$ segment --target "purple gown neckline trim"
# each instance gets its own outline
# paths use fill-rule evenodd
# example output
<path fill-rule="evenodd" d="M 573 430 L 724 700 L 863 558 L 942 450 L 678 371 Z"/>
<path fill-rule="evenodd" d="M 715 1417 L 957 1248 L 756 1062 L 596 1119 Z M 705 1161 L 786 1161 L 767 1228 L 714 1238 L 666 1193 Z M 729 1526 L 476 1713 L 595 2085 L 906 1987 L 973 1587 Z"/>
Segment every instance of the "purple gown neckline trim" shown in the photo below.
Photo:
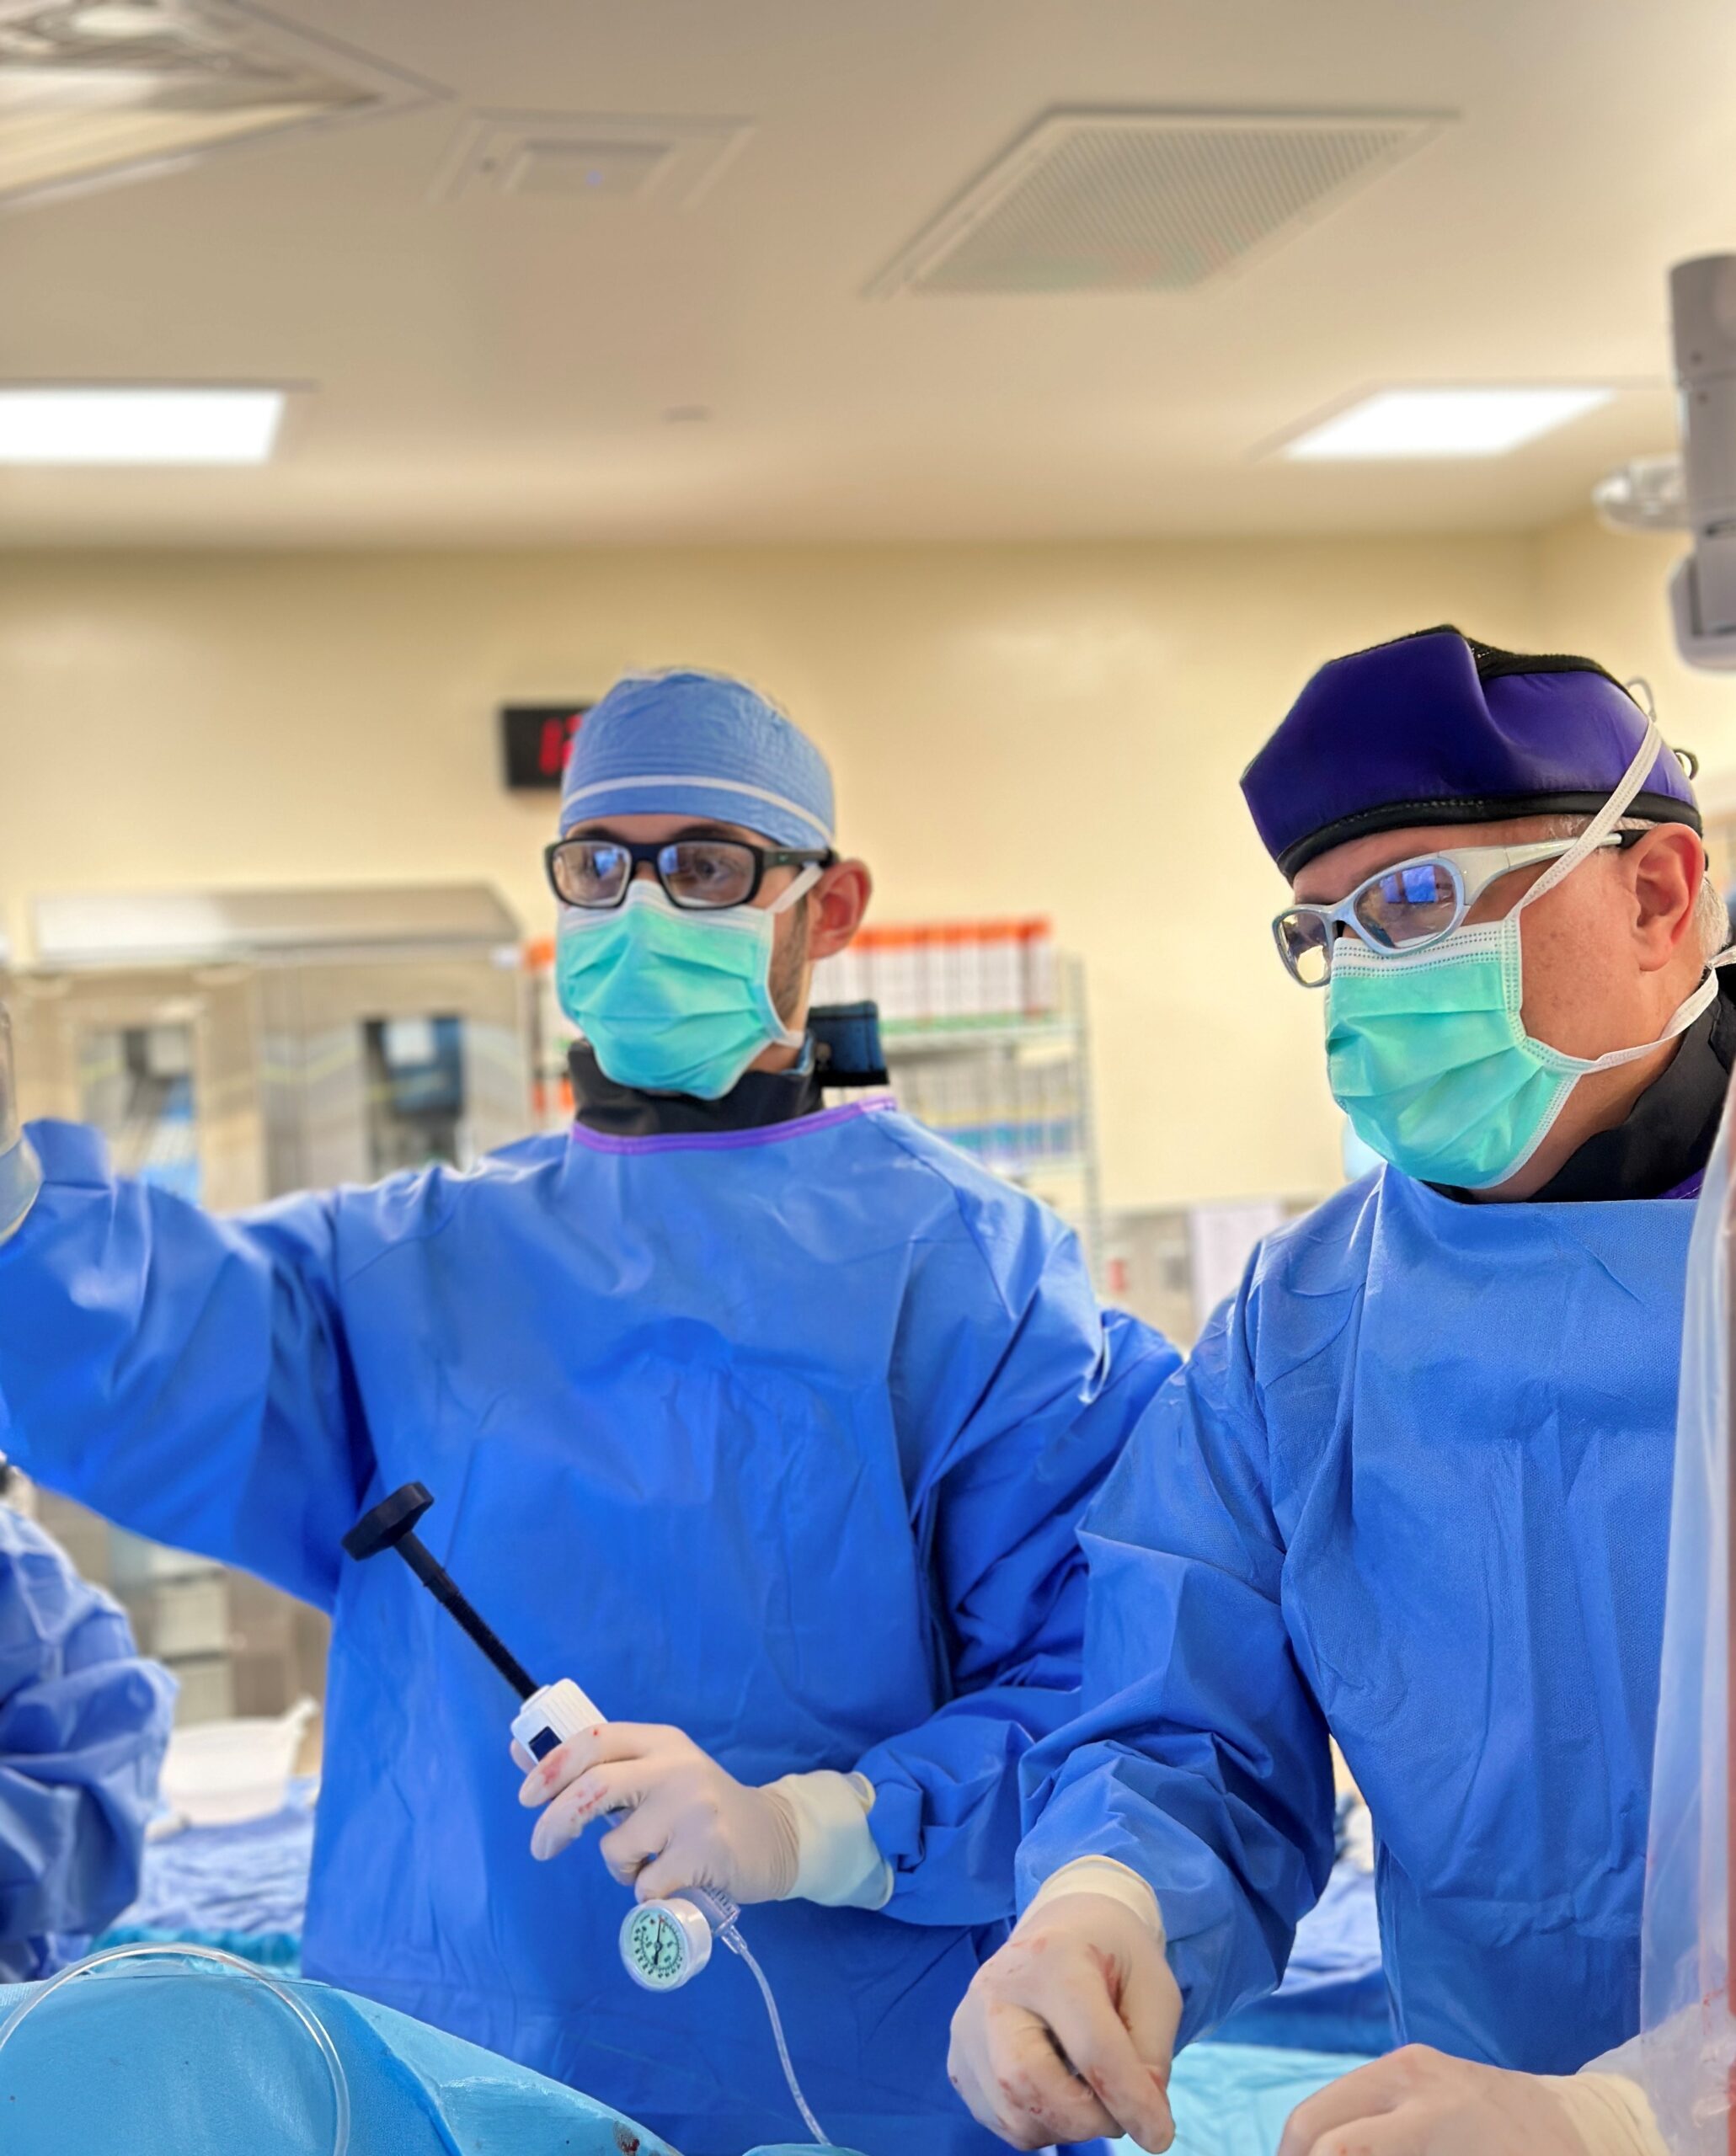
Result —
<path fill-rule="evenodd" d="M 596 1133 L 576 1122 L 570 1126 L 570 1139 L 590 1150 L 609 1154 L 627 1155 L 676 1151 L 707 1151 L 744 1150 L 833 1127 L 865 1115 L 889 1110 L 895 1104 L 889 1099 L 852 1102 L 756 1129 L 710 1133 L 665 1133 L 640 1136 L 625 1136 Z"/>

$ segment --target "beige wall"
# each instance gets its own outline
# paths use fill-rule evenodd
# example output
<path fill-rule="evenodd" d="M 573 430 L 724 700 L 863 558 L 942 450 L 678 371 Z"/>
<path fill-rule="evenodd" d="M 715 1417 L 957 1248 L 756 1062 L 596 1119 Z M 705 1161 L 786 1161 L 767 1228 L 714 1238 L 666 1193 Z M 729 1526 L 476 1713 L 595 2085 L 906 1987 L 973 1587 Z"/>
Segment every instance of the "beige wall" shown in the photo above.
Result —
<path fill-rule="evenodd" d="M 1006 548 L 477 554 L 0 557 L 0 915 L 26 951 L 29 896 L 49 890 L 483 877 L 534 926 L 547 917 L 537 857 L 548 810 L 505 797 L 498 778 L 493 710 L 500 699 L 592 694 L 625 667 L 687 660 L 745 671 L 788 704 L 829 749 L 840 779 L 844 838 L 876 865 L 881 918 L 1044 910 L 1090 966 L 1108 1198 L 1119 1204 L 1325 1189 L 1337 1180 L 1337 1123 L 1321 1070 L 1319 1003 L 1283 980 L 1265 927 L 1281 889 L 1245 822 L 1235 777 L 1313 665 L 1335 652 L 1446 618 L 1492 639 L 1583 641 L 1616 665 L 1649 670 L 1711 763 L 1736 764 L 1736 689 L 1678 679 L 1664 653 L 1659 551 L 1577 527 L 1536 537 Z"/>

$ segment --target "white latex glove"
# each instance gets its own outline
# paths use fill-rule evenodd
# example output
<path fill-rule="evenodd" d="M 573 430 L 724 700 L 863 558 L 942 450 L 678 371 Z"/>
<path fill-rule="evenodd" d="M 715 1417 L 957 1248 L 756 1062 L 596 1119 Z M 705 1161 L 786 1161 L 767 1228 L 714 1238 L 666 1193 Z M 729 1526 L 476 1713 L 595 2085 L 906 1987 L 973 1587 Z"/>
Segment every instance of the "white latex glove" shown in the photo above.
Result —
<path fill-rule="evenodd" d="M 546 1806 L 531 1838 L 532 1855 L 547 1861 L 568 1847 L 593 1819 L 611 1812 L 628 1814 L 601 1840 L 600 1851 L 612 1875 L 644 1902 L 697 1886 L 729 1895 L 742 1905 L 788 1897 L 796 1884 L 799 1860 L 798 1824 L 794 1806 L 775 1785 L 762 1790 L 740 1783 L 678 1729 L 612 1721 L 569 1740 L 531 1769 L 519 1795 L 526 1806 Z M 522 1767 L 531 1763 L 516 1744 L 514 1753 Z"/>
<path fill-rule="evenodd" d="M 32 1149 L 22 1137 L 15 1090 L 9 1013 L 0 1003 L 0 1242 L 3 1242 L 22 1222 L 35 1199 L 40 1185 L 40 1172 Z"/>
<path fill-rule="evenodd" d="M 1148 2152 L 1168 2150 L 1175 2132 L 1166 2092 L 1183 1999 L 1166 1958 L 1163 1931 L 1155 1898 L 1134 1875 L 1111 1866 L 1143 1896 L 1146 1907 L 1122 1893 L 1067 1884 L 1064 1871 L 1034 1902 L 1007 1943 L 979 1971 L 953 2020 L 948 2068 L 953 2084 L 979 2122 L 1022 2150 L 1126 2134 Z"/>
<path fill-rule="evenodd" d="M 1505 2071 L 1456 2059 L 1424 2047 L 1411 2046 L 1357 2070 L 1309 2099 L 1290 2116 L 1279 2145 L 1279 2156 L 1667 2156 L 1646 2100 L 1636 2085 L 1616 2077 L 1589 2073 L 1564 2079 Z"/>

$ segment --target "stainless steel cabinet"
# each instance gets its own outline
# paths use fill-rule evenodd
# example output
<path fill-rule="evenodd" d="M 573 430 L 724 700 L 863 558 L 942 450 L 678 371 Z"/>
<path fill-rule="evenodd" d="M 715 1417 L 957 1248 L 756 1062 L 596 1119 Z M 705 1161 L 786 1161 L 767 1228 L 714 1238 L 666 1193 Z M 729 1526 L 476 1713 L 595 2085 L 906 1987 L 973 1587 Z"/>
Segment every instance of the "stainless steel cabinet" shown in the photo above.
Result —
<path fill-rule="evenodd" d="M 463 888 L 56 898 L 36 905 L 35 964 L 0 979 L 13 1016 L 24 1113 L 93 1123 L 105 1134 L 118 1167 L 220 1213 L 298 1189 L 365 1182 L 436 1161 L 462 1168 L 531 1129 L 529 1001 L 515 921 L 490 890 Z M 259 1582 L 112 1528 L 46 1492 L 40 1512 L 88 1576 L 106 1582 L 128 1607 L 142 1645 L 180 1678 L 182 1719 L 272 1713 L 323 1689 L 324 1620 Z"/>

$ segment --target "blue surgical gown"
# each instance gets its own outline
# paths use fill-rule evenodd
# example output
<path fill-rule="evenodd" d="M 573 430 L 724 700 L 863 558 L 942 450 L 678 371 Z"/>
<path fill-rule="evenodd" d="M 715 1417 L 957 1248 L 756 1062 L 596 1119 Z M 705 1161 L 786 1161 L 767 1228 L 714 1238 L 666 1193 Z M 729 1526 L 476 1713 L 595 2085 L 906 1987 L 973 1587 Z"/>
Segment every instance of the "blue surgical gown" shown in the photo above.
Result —
<path fill-rule="evenodd" d="M 90 1940 L 137 1895 L 146 1826 L 157 1801 L 158 1776 L 171 1722 L 174 1687 L 164 1671 L 137 1657 L 125 1615 L 109 1597 L 81 1578 L 56 1545 L 30 1522 L 0 1502 L 0 1983 L 41 1977 L 84 1951 Z"/>
<path fill-rule="evenodd" d="M 727 1953 L 685 1991 L 648 1997 L 625 1977 L 616 1936 L 630 1901 L 586 1846 L 549 1867 L 535 1864 L 505 1744 L 515 1701 L 496 1673 L 397 1561 L 342 1561 L 339 1539 L 366 1504 L 411 1478 L 435 1493 L 424 1538 L 536 1675 L 575 1677 L 608 1716 L 675 1723 L 749 1782 L 820 1767 L 863 1772 L 879 1791 L 871 1827 L 897 1878 L 885 1914 L 772 1903 L 748 1912 L 749 1936 L 778 1992 L 804 2086 L 833 2137 L 869 2151 L 990 2152 L 946 2082 L 948 2016 L 1012 1911 L 1021 1757 L 1071 1711 L 1083 1624 L 1077 1519 L 1174 1353 L 1131 1321 L 1101 1319 L 1075 1241 L 1054 1218 L 889 1107 L 855 1107 L 728 1137 L 529 1139 L 464 1177 L 435 1170 L 218 1222 L 166 1193 L 114 1179 L 94 1137 L 65 1124 L 35 1128 L 45 1187 L 0 1260 L 0 1439 L 33 1471 L 142 1533 L 243 1565 L 334 1614 L 324 1765 L 304 1956 L 308 1971 L 506 2054 L 639 2117 L 691 2156 L 785 2139 L 794 2120 L 749 1971 Z"/>
<path fill-rule="evenodd" d="M 1680 1199 L 1579 1204 L 1460 1204 L 1389 1169 L 1353 1186 L 1262 1245 L 1237 1293 L 1151 1406 L 1085 1527 L 1091 1573 L 1082 1719 L 1028 1761 L 1033 1823 L 1020 1854 L 1022 1892 L 1079 1853 L 1107 1854 L 1142 1873 L 1157 1890 L 1185 2002 L 1184 2041 L 1277 1984 L 1300 1917 L 1323 1889 L 1333 1854 L 1330 1727 L 1370 1803 L 1383 1955 L 1399 2037 L 1504 2067 L 1566 2073 L 1633 2035 L 1637 2024 L 1640 1911 L 1661 1643 L 1681 1319 L 1692 1205 Z"/>

